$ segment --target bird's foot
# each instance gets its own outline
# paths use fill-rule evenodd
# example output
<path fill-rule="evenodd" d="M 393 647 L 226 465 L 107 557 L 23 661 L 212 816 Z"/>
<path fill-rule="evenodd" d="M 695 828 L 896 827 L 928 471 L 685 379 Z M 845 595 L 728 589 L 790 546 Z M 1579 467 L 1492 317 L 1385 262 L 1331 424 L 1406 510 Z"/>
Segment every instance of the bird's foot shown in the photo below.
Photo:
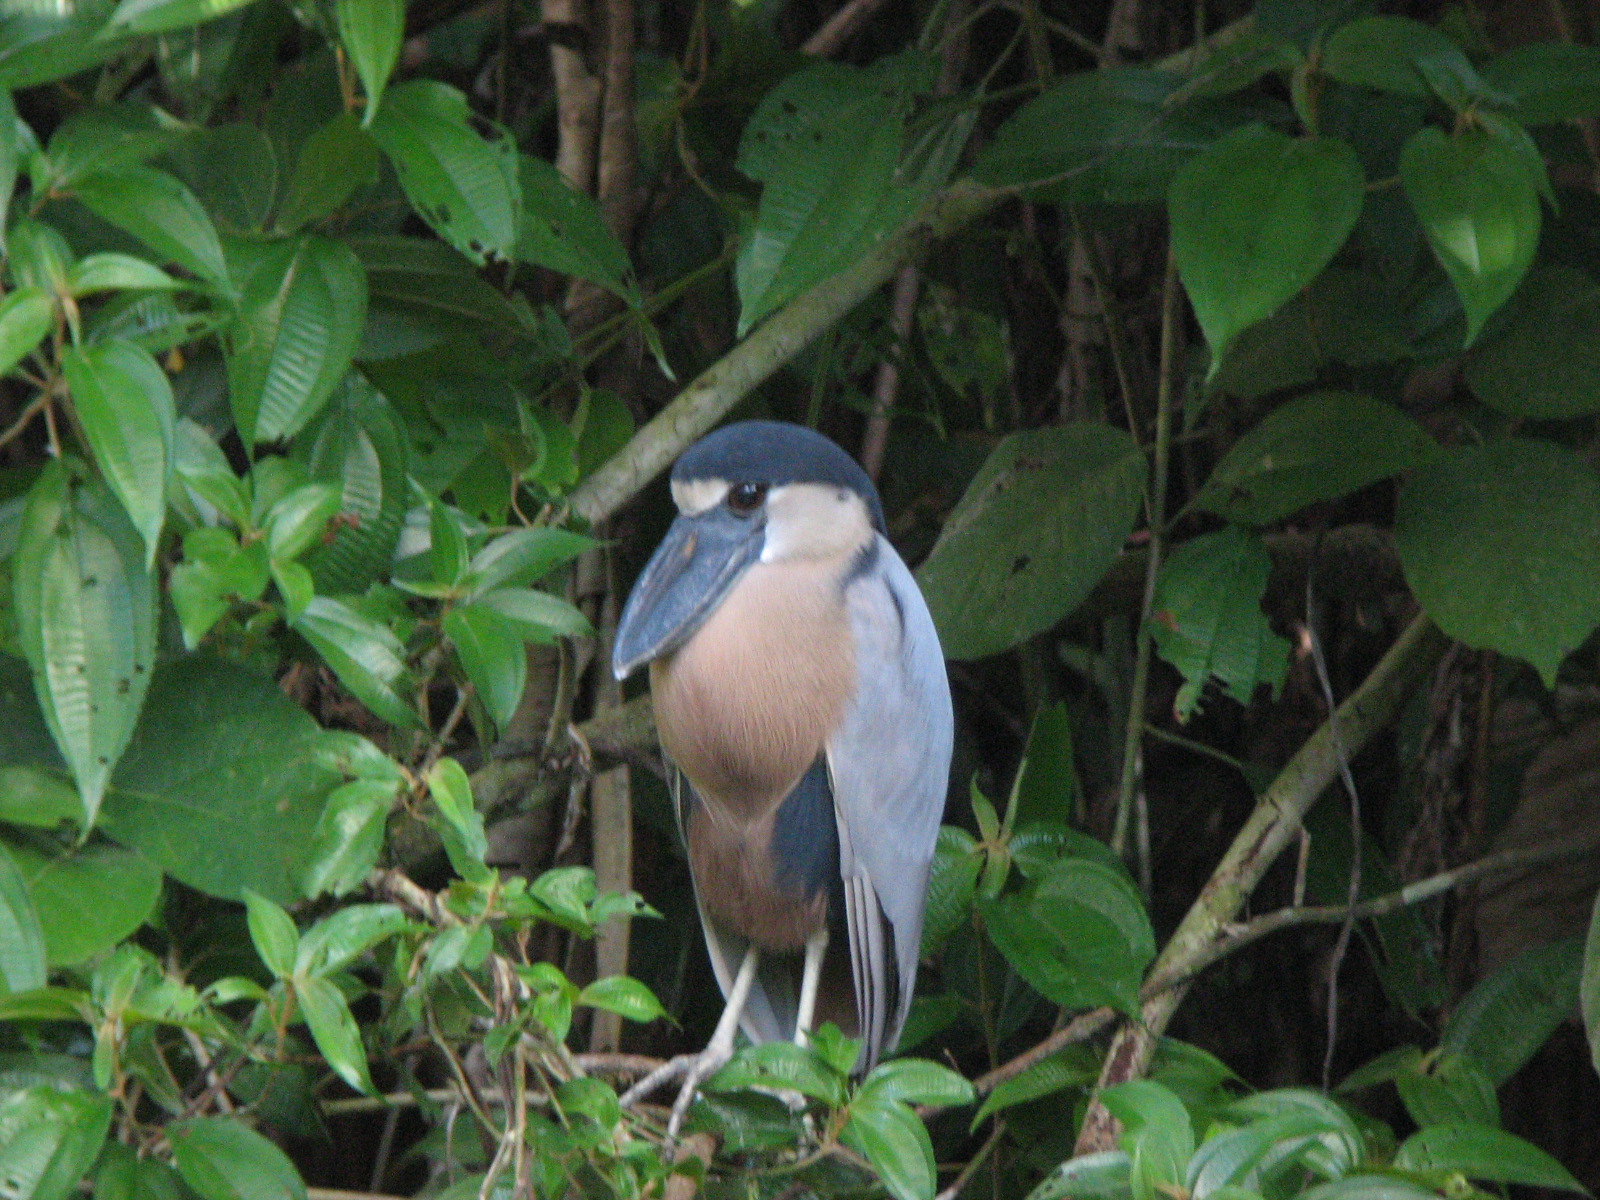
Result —
<path fill-rule="evenodd" d="M 678 1077 L 683 1077 L 683 1082 L 671 1112 L 667 1130 L 667 1145 L 675 1143 L 686 1115 L 700 1084 L 728 1062 L 732 1056 L 732 1047 L 713 1043 L 699 1053 L 679 1055 L 669 1060 L 630 1088 L 619 1100 L 623 1108 L 629 1107 Z"/>

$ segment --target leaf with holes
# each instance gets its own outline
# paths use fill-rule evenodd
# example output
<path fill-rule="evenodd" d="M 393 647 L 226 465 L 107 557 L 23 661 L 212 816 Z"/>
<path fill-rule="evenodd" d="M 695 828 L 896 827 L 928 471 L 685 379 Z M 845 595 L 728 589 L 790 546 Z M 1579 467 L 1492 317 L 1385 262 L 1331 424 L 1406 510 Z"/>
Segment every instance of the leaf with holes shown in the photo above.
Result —
<path fill-rule="evenodd" d="M 110 1098 L 81 1091 L 62 1091 L 47 1083 L 0 1093 L 0 1176 L 6 1195 L 31 1200 L 65 1200 L 76 1195 L 83 1176 L 93 1164 L 105 1141 L 114 1107 Z"/>
<path fill-rule="evenodd" d="M 1063 619 L 1083 600 L 1108 569 L 1134 525 L 1147 472 L 1144 454 L 1126 433 L 1100 424 L 1079 423 L 1012 434 L 999 443 L 948 517 L 938 542 L 917 572 L 948 658 L 971 659 L 1003 651 Z"/>
<path fill-rule="evenodd" d="M 596 202 L 570 187 L 555 167 L 541 159 L 522 154 L 518 162 L 523 206 L 514 253 L 517 260 L 532 262 L 556 272 L 592 282 L 637 306 L 640 299 L 625 249 L 608 226 Z"/>
<path fill-rule="evenodd" d="M 506 138 L 488 142 L 471 127 L 466 96 L 443 83 L 414 79 L 391 88 L 369 130 L 389 158 L 414 209 L 445 240 L 480 265 L 488 257 L 509 257 L 516 241 L 520 195 L 515 147 Z"/>

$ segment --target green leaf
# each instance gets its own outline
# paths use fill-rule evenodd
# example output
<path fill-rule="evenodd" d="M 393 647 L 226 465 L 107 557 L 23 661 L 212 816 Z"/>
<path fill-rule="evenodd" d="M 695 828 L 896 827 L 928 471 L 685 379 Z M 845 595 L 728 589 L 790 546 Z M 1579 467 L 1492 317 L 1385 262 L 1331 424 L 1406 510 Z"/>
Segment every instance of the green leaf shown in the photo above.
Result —
<path fill-rule="evenodd" d="M 1081 603 L 1110 566 L 1134 524 L 1147 471 L 1144 455 L 1128 434 L 1101 424 L 1080 423 L 1013 434 L 1000 441 L 947 519 L 939 540 L 916 574 L 937 624 L 944 653 L 952 659 L 970 659 L 1001 652 L 1056 623 Z"/>
<path fill-rule="evenodd" d="M 926 1059 L 902 1058 L 879 1064 L 863 1081 L 858 1092 L 858 1100 L 891 1100 L 914 1104 L 948 1107 L 969 1105 L 974 1102 L 975 1095 L 972 1084 L 965 1078 L 949 1068 Z"/>
<path fill-rule="evenodd" d="M 1427 97 L 1433 93 L 1425 67 L 1438 71 L 1453 65 L 1471 72 L 1471 67 L 1461 50 L 1442 32 L 1409 18 L 1385 15 L 1362 17 L 1341 26 L 1325 43 L 1320 63 L 1322 71 L 1341 82 L 1404 95 Z"/>
<path fill-rule="evenodd" d="M 4 1182 L 6 1194 L 22 1200 L 64 1200 L 76 1194 L 81 1179 L 93 1163 L 105 1141 L 114 1107 L 109 1097 L 81 1092 L 65 1092 L 45 1084 L 0 1095 L 0 1181 Z"/>
<path fill-rule="evenodd" d="M 91 105 L 71 115 L 52 133 L 45 151 L 31 156 L 30 175 L 35 195 L 70 192 L 84 176 L 141 164 L 170 148 L 178 134 L 174 122 L 157 108 L 134 100 L 116 103 Z"/>
<path fill-rule="evenodd" d="M 227 340 L 230 399 L 237 427 L 247 443 L 282 441 L 290 438 L 323 408 L 349 367 L 365 321 L 367 294 L 365 275 L 358 259 L 344 243 L 307 235 L 254 252 L 243 261 L 239 314 Z"/>
<path fill-rule="evenodd" d="M 1173 251 L 1184 285 L 1217 365 L 1237 334 L 1269 316 L 1320 273 L 1349 236 L 1364 205 L 1364 174 L 1352 148 L 1340 139 L 1325 138 L 1294 139 L 1259 124 L 1235 130 L 1184 165 L 1173 179 L 1169 202 Z"/>
<path fill-rule="evenodd" d="M 139 1158 L 132 1149 L 113 1141 L 105 1147 L 96 1168 L 94 1200 L 191 1200 L 192 1196 L 175 1171 L 166 1163 L 153 1158 Z"/>
<path fill-rule="evenodd" d="M 1315 502 L 1337 498 L 1417 465 L 1435 454 L 1439 447 L 1420 425 L 1392 406 L 1358 393 L 1329 391 L 1307 394 L 1280 406 L 1234 444 L 1212 472 L 1196 504 L 1228 520 L 1251 525 L 1269 525 Z"/>
<path fill-rule="evenodd" d="M 519 632 L 515 626 L 488 606 L 473 603 L 454 607 L 443 618 L 442 631 L 454 647 L 463 670 L 496 727 L 504 730 L 517 709 L 526 683 L 526 657 Z"/>
<path fill-rule="evenodd" d="M 660 1018 L 670 1018 L 656 997 L 646 985 L 635 979 L 620 974 L 596 980 L 581 991 L 577 999 L 578 1004 L 597 1008 L 614 1013 L 634 1022 L 644 1023 Z"/>
<path fill-rule="evenodd" d="M 896 1102 L 873 1103 L 860 1098 L 850 1106 L 848 1119 L 840 1135 L 843 1143 L 867 1159 L 894 1200 L 930 1200 L 936 1189 L 935 1165 L 931 1141 L 923 1123 L 907 1105 Z"/>
<path fill-rule="evenodd" d="M 108 31 L 149 34 L 190 27 L 223 15 L 249 4 L 253 0 L 121 0 L 111 18 Z"/>
<path fill-rule="evenodd" d="M 465 521 L 459 511 L 435 499 L 429 502 L 429 561 L 434 580 L 454 587 L 459 584 L 466 570 L 469 559 Z"/>
<path fill-rule="evenodd" d="M 594 629 L 581 611 L 563 599 L 537 590 L 522 588 L 499 588 L 479 594 L 471 607 L 490 610 L 505 622 L 521 640 L 550 645 L 560 636 L 579 637 L 592 635 Z"/>
<path fill-rule="evenodd" d="M 296 901 L 324 797 L 342 779 L 325 761 L 325 748 L 340 741 L 337 735 L 324 732 L 305 711 L 285 697 L 271 678 L 237 664 L 193 655 L 162 666 L 156 674 L 141 721 L 119 767 L 103 813 L 103 827 L 114 839 L 139 851 L 178 880 L 209 895 L 239 901 L 247 887 L 282 905 Z"/>
<path fill-rule="evenodd" d="M 1069 820 L 1073 814 L 1079 792 L 1070 721 L 1065 703 L 1042 705 L 1035 715 L 1013 788 L 1015 797 L 1009 825 L 1014 830 L 1032 822 L 1048 820 Z"/>
<path fill-rule="evenodd" d="M 1458 1124 L 1424 1128 L 1400 1145 L 1393 1164 L 1399 1169 L 1421 1172 L 1457 1172 L 1471 1179 L 1590 1193 L 1560 1162 L 1531 1143 L 1497 1128 L 1482 1125 Z"/>
<path fill-rule="evenodd" d="M 1494 1082 L 1469 1055 L 1443 1049 L 1434 1055 L 1409 1064 L 1409 1069 L 1396 1072 L 1394 1081 L 1408 1114 L 1420 1126 L 1465 1122 L 1497 1126 L 1501 1120 Z"/>
<path fill-rule="evenodd" d="M 15 605 L 21 641 L 33 671 L 35 692 L 54 740 L 71 769 L 82 801 L 84 829 L 93 826 L 110 776 L 131 735 L 145 697 L 155 650 L 156 610 L 153 579 L 146 567 L 138 536 L 121 508 L 101 486 L 72 487 L 60 462 L 48 465 L 30 492 L 15 564 Z"/>
<path fill-rule="evenodd" d="M 104 220 L 134 236 L 157 253 L 211 283 L 226 287 L 227 267 L 215 229 L 200 202 L 182 182 L 166 172 L 143 166 L 128 166 L 117 170 L 98 172 L 79 181 L 73 191 L 77 199 Z"/>
<path fill-rule="evenodd" d="M 340 489 L 331 484 L 311 483 L 294 488 L 273 504 L 266 517 L 269 553 L 274 560 L 292 560 L 324 538 L 329 522 L 338 514 L 342 497 Z"/>
<path fill-rule="evenodd" d="M 168 485 L 174 451 L 175 402 L 166 374 L 147 352 L 131 342 L 117 340 L 66 350 L 62 355 L 62 368 L 72 396 L 74 410 L 102 473 L 144 541 L 146 567 L 153 567 L 165 514 Z"/>
<path fill-rule="evenodd" d="M 247 922 L 252 941 L 264 965 L 279 979 L 287 978 L 294 973 L 299 944 L 299 933 L 292 918 L 282 907 L 253 890 L 244 889 L 243 898 L 247 912 Z"/>
<path fill-rule="evenodd" d="M 390 88 L 377 117 L 370 124 L 371 134 L 391 160 L 405 192 L 414 209 L 442 238 L 480 265 L 488 257 L 509 257 L 516 241 L 520 202 L 514 146 L 508 141 L 487 142 L 471 128 L 466 97 L 454 88 L 430 80 L 413 80 Z"/>
<path fill-rule="evenodd" d="M 1514 292 L 1533 259 L 1542 223 L 1537 189 L 1513 150 L 1486 133 L 1470 130 L 1452 137 L 1437 127 L 1427 126 L 1413 134 L 1402 149 L 1399 166 L 1402 184 L 1438 260 L 1454 286 L 1466 313 L 1468 347 L 1475 341 L 1486 319 Z"/>
<path fill-rule="evenodd" d="M 1600 47 L 1561 41 L 1543 41 L 1517 46 L 1490 61 L 1482 70 L 1487 85 L 1514 98 L 1513 114 L 1525 125 L 1546 125 L 1600 114 Z"/>
<path fill-rule="evenodd" d="M 90 254 L 72 266 L 66 279 L 72 295 L 77 297 L 101 291 L 122 290 L 173 290 L 181 287 L 180 282 L 156 266 L 140 258 L 118 252 L 100 252 Z"/>
<path fill-rule="evenodd" d="M 154 910 L 162 891 L 162 872 L 141 854 L 98 840 L 89 844 L 47 854 L 29 844 L 9 843 L 10 854 L 25 879 L 41 922 L 48 962 L 53 967 L 76 966 L 113 947 L 141 927 Z"/>
<path fill-rule="evenodd" d="M 295 980 L 295 992 L 304 1017 L 318 1048 L 329 1065 L 352 1088 L 366 1094 L 374 1092 L 360 1031 L 344 996 L 334 984 L 323 978 L 303 977 Z"/>
<path fill-rule="evenodd" d="M 1232 699 L 1248 706 L 1259 684 L 1269 685 L 1275 696 L 1287 674 L 1289 643 L 1274 633 L 1260 606 L 1271 570 L 1271 560 L 1259 536 L 1233 525 L 1223 530 L 1201 536 L 1179 546 L 1161 566 L 1151 607 L 1151 628 L 1160 655 L 1180 671 L 1186 680 L 1175 697 L 1174 712 L 1180 722 L 1188 721 L 1200 705 L 1206 683 L 1214 677 Z"/>
<path fill-rule="evenodd" d="M 1027 1200 L 1126 1200 L 1130 1195 L 1131 1160 L 1123 1150 L 1099 1152 L 1065 1160 L 1030 1193 Z"/>
<path fill-rule="evenodd" d="M 514 252 L 516 260 L 531 262 L 561 274 L 583 279 L 618 295 L 630 304 L 638 305 L 640 298 L 625 250 L 607 224 L 598 206 L 591 198 L 571 188 L 553 164 L 523 154 L 519 158 L 519 175 L 523 206 Z"/>
<path fill-rule="evenodd" d="M 1361 1131 L 1339 1102 L 1324 1093 L 1303 1088 L 1284 1088 L 1249 1095 L 1226 1106 L 1225 1115 L 1231 1119 L 1253 1121 L 1293 1115 L 1309 1118 L 1309 1123 L 1320 1132 L 1319 1160 L 1315 1167 L 1322 1174 L 1348 1172 L 1367 1157 L 1367 1146 Z M 1285 1132 L 1284 1136 L 1292 1138 L 1297 1135 Z"/>
<path fill-rule="evenodd" d="M 1508 305 L 1509 323 L 1498 335 L 1476 346 L 1466 358 L 1465 376 L 1475 395 L 1489 406 L 1515 417 L 1559 420 L 1600 412 L 1600 285 L 1584 273 L 1555 263 L 1533 267 Z"/>
<path fill-rule="evenodd" d="M 0 29 L 0 86 L 17 89 L 67 78 L 96 65 L 126 47 L 116 41 L 98 39 L 110 5 L 102 2 L 66 7 L 32 8 L 19 14 L 17 8 L 8 8 Z"/>
<path fill-rule="evenodd" d="M 279 232 L 294 232 L 330 215 L 342 207 L 357 190 L 374 182 L 378 175 L 379 147 L 362 128 L 353 113 L 341 112 L 309 136 L 301 145 L 274 223 Z"/>
<path fill-rule="evenodd" d="M 344 969 L 380 942 L 412 928 L 404 912 L 394 904 L 357 904 L 344 907 L 319 921 L 303 934 L 295 966 L 296 976 L 327 977 Z"/>
<path fill-rule="evenodd" d="M 937 840 L 930 875 L 922 936 L 923 956 L 936 955 L 956 928 L 970 919 L 977 880 L 984 863 L 984 857 L 972 835 L 955 826 L 941 826 Z"/>
<path fill-rule="evenodd" d="M 736 166 L 742 173 L 764 185 L 755 217 L 742 240 L 734 272 L 741 305 L 738 328 L 740 336 L 770 313 L 855 260 L 910 216 L 945 181 L 972 125 L 968 118 L 933 126 L 918 141 L 908 143 L 904 120 L 916 93 L 930 87 L 928 60 L 908 51 L 863 70 L 835 63 L 816 63 L 790 75 L 767 95 L 745 125 Z"/>
<path fill-rule="evenodd" d="M 751 1046 L 741 1051 L 706 1083 L 707 1090 L 723 1091 L 752 1087 L 779 1087 L 789 1089 L 835 1108 L 843 1102 L 845 1091 L 843 1076 L 817 1054 L 791 1042 L 774 1042 Z"/>
<path fill-rule="evenodd" d="M 5 226 L 16 180 L 30 131 L 22 124 L 9 90 L 0 83 L 0 255 L 6 252 Z M 0 50 L 0 62 L 4 61 L 4 52 Z"/>
<path fill-rule="evenodd" d="M 978 154 L 972 172 L 980 181 L 994 186 L 1032 185 L 1029 196 L 1058 204 L 1158 204 L 1165 200 L 1173 175 L 1184 163 L 1231 128 L 1256 115 L 1248 108 L 1227 104 L 1172 104 L 1173 94 L 1187 83 L 1180 74 L 1144 67 L 1116 66 L 1066 75 L 1055 86 L 1022 106 L 999 128 L 991 142 Z"/>
<path fill-rule="evenodd" d="M 1071 1046 L 1035 1063 L 1020 1074 L 1000 1084 L 985 1099 L 973 1119 L 972 1128 L 976 1129 L 987 1117 L 1015 1106 L 1070 1088 L 1086 1087 L 1095 1083 L 1099 1068 Z"/>
<path fill-rule="evenodd" d="M 330 594 L 360 594 L 374 581 L 388 576 L 410 501 L 408 437 L 394 409 L 358 372 L 350 372 L 330 403 L 306 456 L 311 476 L 336 485 L 340 490 L 339 512 L 344 515 L 329 541 L 312 548 L 302 560 L 313 573 L 318 590 Z"/>
<path fill-rule="evenodd" d="M 482 817 L 475 808 L 470 781 L 465 771 L 454 758 L 446 756 L 440 759 L 429 772 L 427 779 L 430 794 L 442 820 L 441 833 L 453 867 L 462 878 L 472 879 L 483 874 L 487 843 Z M 531 891 L 540 897 L 540 886 L 553 872 L 538 880 Z M 559 910 L 559 904 L 551 903 L 551 907 Z"/>
<path fill-rule="evenodd" d="M 9 992 L 24 992 L 44 987 L 46 983 L 46 948 L 42 926 L 31 894 L 22 871 L 4 844 L 0 844 L 0 980 Z"/>
<path fill-rule="evenodd" d="M 1317 1185 L 1301 1193 L 1299 1200 L 1438 1200 L 1438 1192 L 1392 1175 L 1353 1174 L 1330 1182 Z"/>
<path fill-rule="evenodd" d="M 231 532 L 223 528 L 202 526 L 184 534 L 184 561 L 173 567 L 168 586 L 183 632 L 186 648 L 193 649 L 200 644 L 205 635 L 237 602 L 252 603 L 260 599 L 269 579 L 269 563 L 264 542 L 257 540 L 242 546 Z"/>
<path fill-rule="evenodd" d="M 55 309 L 54 299 L 49 293 L 38 287 L 19 287 L 0 300 L 0 374 L 8 372 L 38 345 L 51 328 Z"/>
<path fill-rule="evenodd" d="M 335 16 L 339 37 L 359 76 L 367 98 L 363 124 L 370 125 L 376 114 L 385 88 L 398 61 L 405 30 L 405 0 L 335 0 Z"/>
<path fill-rule="evenodd" d="M 1121 1146 L 1129 1154 L 1131 1165 L 1130 1180 L 1135 1200 L 1154 1200 L 1158 1197 L 1172 1194 L 1185 1183 L 1189 1160 L 1195 1149 L 1194 1134 L 1188 1113 L 1178 1096 L 1162 1085 L 1150 1080 L 1133 1080 L 1106 1089 L 1100 1093 L 1101 1103 L 1124 1125 Z"/>
<path fill-rule="evenodd" d="M 593 539 L 561 529 L 542 527 L 513 530 L 490 541 L 470 559 L 463 582 L 475 597 L 494 589 L 536 584 L 558 568 L 598 545 Z"/>
<path fill-rule="evenodd" d="M 177 421 L 175 432 L 174 463 L 177 477 L 201 499 L 241 529 L 252 526 L 250 501 L 246 485 L 234 472 L 225 455 L 204 428 L 185 416 Z"/>
<path fill-rule="evenodd" d="M 344 603 L 326 596 L 312 597 L 292 625 L 312 645 L 355 696 L 375 714 L 394 725 L 410 728 L 418 719 L 402 693 L 408 676 L 404 647 L 389 629 Z"/>
<path fill-rule="evenodd" d="M 357 779 L 338 788 L 329 795 L 313 836 L 311 858 L 304 875 L 304 890 L 309 897 L 327 892 L 340 897 L 363 884 L 381 854 L 388 816 L 396 797 L 397 787 L 394 781 Z"/>
<path fill-rule="evenodd" d="M 76 791 L 71 782 L 48 770 L 29 766 L 0 767 L 0 822 L 51 829 L 65 822 L 76 822 L 81 815 L 81 807 Z M 27 689 L 28 683 L 24 676 L 22 689 Z M 38 711 L 30 700 L 23 702 Z"/>
<path fill-rule="evenodd" d="M 1144 970 L 1155 955 L 1154 935 L 1137 893 L 1122 873 L 1101 863 L 1079 858 L 1064 858 L 1052 864 L 1014 894 L 977 902 L 992 941 L 1022 978 L 1049 1001 L 1068 1007 L 1088 1007 L 1107 1004 L 1129 1013 L 1138 1011 L 1138 991 Z"/>
<path fill-rule="evenodd" d="M 1487 647 L 1529 661 L 1551 687 L 1562 659 L 1600 624 L 1600 594 L 1587 581 L 1600 576 L 1600 475 L 1574 454 L 1545 442 L 1514 438 L 1485 445 L 1453 448 L 1415 470 L 1401 494 L 1396 516 L 1396 544 L 1408 583 L 1421 606 L 1446 634 L 1475 647 Z"/>
<path fill-rule="evenodd" d="M 292 1163 L 277 1146 L 233 1117 L 204 1117 L 173 1122 L 165 1130 L 172 1147 L 174 1163 L 185 1182 L 206 1200 L 307 1200 L 305 1187 Z"/>
<path fill-rule="evenodd" d="M 1580 1007 L 1591 1050 L 1591 1060 L 1596 1070 L 1600 1072 L 1600 895 L 1598 893 L 1590 920 L 1580 979 Z"/>
<path fill-rule="evenodd" d="M 1496 1087 L 1504 1083 L 1529 1060 L 1576 1007 L 1583 962 L 1582 938 L 1574 937 L 1529 949 L 1498 968 L 1493 974 L 1478 983 L 1449 1015 L 1440 1047 L 1469 1057 L 1482 1067 Z"/>
<path fill-rule="evenodd" d="M 1193 1196 L 1223 1200 L 1231 1189 L 1260 1187 L 1263 1162 L 1277 1170 L 1296 1161 L 1305 1149 L 1322 1147 L 1320 1137 L 1326 1130 L 1325 1123 L 1309 1111 L 1289 1111 L 1257 1119 L 1239 1128 L 1227 1129 L 1208 1137 L 1195 1153 L 1186 1168 L 1186 1187 Z"/>

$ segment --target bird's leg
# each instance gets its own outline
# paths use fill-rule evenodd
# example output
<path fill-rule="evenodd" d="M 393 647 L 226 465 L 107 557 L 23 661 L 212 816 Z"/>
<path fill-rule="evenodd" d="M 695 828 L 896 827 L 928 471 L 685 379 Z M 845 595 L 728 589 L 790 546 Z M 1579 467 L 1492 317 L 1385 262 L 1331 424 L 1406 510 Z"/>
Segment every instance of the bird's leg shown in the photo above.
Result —
<path fill-rule="evenodd" d="M 803 1048 L 809 1044 L 809 1035 L 813 1021 L 823 962 L 829 938 L 827 927 L 825 926 L 806 941 L 805 953 L 794 1042 Z"/>
<path fill-rule="evenodd" d="M 706 1049 L 688 1061 L 685 1080 L 672 1110 L 667 1132 L 669 1142 L 676 1139 L 679 1129 L 701 1081 L 725 1064 L 732 1056 L 736 1032 L 754 980 L 759 960 L 759 949 L 753 943 L 748 946 L 727 999 L 724 1011 Z"/>

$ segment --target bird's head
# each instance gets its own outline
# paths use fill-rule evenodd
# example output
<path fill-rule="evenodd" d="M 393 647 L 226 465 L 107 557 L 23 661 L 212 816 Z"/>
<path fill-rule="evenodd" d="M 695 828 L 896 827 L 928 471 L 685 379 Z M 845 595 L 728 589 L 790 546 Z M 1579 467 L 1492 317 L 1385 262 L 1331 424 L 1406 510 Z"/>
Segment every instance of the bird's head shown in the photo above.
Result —
<path fill-rule="evenodd" d="M 683 646 L 713 612 L 753 564 L 858 554 L 884 528 L 881 504 L 870 478 L 847 453 L 825 436 L 807 428 L 783 422 L 747 421 L 724 426 L 690 447 L 677 461 L 671 475 L 671 490 L 679 515 L 636 583 L 618 624 L 612 669 L 620 680 L 641 665 Z"/>

